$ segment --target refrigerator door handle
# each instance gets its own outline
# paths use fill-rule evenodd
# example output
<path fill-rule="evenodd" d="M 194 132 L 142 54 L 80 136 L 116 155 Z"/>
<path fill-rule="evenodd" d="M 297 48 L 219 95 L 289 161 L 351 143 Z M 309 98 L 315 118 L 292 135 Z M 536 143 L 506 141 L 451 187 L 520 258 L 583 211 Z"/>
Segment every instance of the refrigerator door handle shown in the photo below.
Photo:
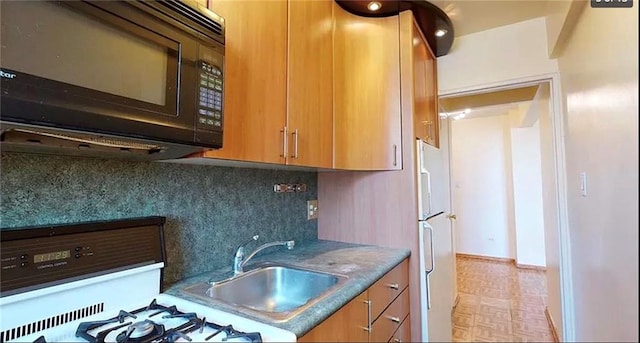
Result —
<path fill-rule="evenodd" d="M 433 235 L 433 228 L 428 223 L 424 222 L 424 227 L 429 231 L 430 235 L 430 240 L 431 266 L 430 270 L 427 271 L 427 275 L 431 273 L 435 270 L 435 258 L 434 254 Z"/>
<path fill-rule="evenodd" d="M 426 181 L 427 195 L 426 193 L 427 201 L 427 214 L 429 215 L 433 214 L 432 209 L 432 201 L 431 180 L 431 176 L 429 171 L 425 169 L 424 171 L 423 169 L 423 174 L 425 174 Z"/>
<path fill-rule="evenodd" d="M 430 290 L 429 277 L 432 272 L 435 271 L 435 254 L 433 240 L 434 235 L 433 234 L 433 227 L 426 222 L 423 222 L 423 228 L 429 231 L 430 239 L 430 247 L 431 259 L 430 257 L 431 263 L 430 270 L 427 270 L 425 278 L 426 286 L 427 309 L 431 309 L 431 304 L 430 299 L 431 301 Z"/>
<path fill-rule="evenodd" d="M 427 310 L 431 309 L 431 304 L 430 300 L 431 300 L 430 292 L 429 275 L 427 275 L 426 278 L 426 284 L 427 292 L 426 290 L 427 304 Z"/>

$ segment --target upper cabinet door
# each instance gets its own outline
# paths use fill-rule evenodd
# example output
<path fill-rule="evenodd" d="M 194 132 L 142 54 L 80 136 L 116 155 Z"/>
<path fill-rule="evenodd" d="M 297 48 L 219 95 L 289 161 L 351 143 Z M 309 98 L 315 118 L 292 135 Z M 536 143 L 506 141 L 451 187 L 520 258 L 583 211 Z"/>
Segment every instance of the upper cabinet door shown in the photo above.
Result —
<path fill-rule="evenodd" d="M 205 157 L 272 163 L 285 163 L 285 139 L 283 130 L 286 122 L 287 28 L 287 0 L 256 1 L 214 0 L 210 2 L 211 9 L 225 19 L 225 90 L 224 99 L 225 113 L 223 149 L 207 152 Z"/>
<path fill-rule="evenodd" d="M 427 85 L 427 106 L 428 112 L 427 133 L 428 137 L 426 143 L 439 148 L 439 129 L 440 125 L 439 114 L 438 93 L 437 82 L 437 61 L 433 53 L 430 48 L 426 65 Z"/>
<path fill-rule="evenodd" d="M 400 79 L 399 50 L 399 16 L 394 16 L 383 18 L 367 18 L 353 15 L 340 8 L 336 3 L 334 10 L 335 21 L 334 44 L 334 168 L 358 170 L 393 170 L 402 168 L 401 135 Z"/>
<path fill-rule="evenodd" d="M 429 50 L 425 39 L 414 22 L 412 25 L 413 59 L 414 103 L 414 129 L 415 137 L 427 142 L 429 138 L 429 104 L 427 68 L 429 67 Z"/>
<path fill-rule="evenodd" d="M 422 140 L 426 143 L 438 147 L 439 145 L 439 117 L 437 99 L 437 80 L 436 75 L 437 71 L 436 60 L 428 45 L 424 36 L 414 21 L 412 27 L 413 54 L 414 76 L 414 133 L 416 137 Z"/>
<path fill-rule="evenodd" d="M 289 4 L 288 110 L 287 115 L 287 124 L 289 139 L 287 164 L 304 166 L 332 168 L 333 143 L 333 1 L 329 0 L 291 0 Z"/>

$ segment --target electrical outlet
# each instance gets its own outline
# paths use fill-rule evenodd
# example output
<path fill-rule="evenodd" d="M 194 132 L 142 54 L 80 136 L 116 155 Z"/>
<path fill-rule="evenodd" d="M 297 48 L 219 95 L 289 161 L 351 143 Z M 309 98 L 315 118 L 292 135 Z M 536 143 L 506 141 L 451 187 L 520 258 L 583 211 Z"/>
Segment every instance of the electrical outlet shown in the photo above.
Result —
<path fill-rule="evenodd" d="M 311 201 L 307 201 L 307 218 L 308 220 L 317 219 L 318 217 L 318 201 L 316 200 L 309 200 Z"/>

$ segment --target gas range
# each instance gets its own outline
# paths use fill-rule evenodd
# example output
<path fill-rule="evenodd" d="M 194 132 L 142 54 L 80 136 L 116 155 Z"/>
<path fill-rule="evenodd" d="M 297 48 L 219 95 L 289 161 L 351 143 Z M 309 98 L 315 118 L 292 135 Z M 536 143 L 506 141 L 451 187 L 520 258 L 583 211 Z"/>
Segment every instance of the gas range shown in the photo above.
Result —
<path fill-rule="evenodd" d="M 160 292 L 164 254 L 162 229 L 164 217 L 150 217 L 126 220 L 73 224 L 2 231 L 2 274 L 0 280 L 0 342 L 150 342 L 157 343 L 184 342 L 296 342 L 296 336 L 288 331 Z"/>

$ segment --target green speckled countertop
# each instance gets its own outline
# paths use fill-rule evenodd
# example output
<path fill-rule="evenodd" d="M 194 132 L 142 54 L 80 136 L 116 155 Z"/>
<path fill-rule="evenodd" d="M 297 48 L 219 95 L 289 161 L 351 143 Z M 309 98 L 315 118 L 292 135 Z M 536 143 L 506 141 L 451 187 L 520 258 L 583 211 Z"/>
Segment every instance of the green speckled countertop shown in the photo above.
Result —
<path fill-rule="evenodd" d="M 348 277 L 340 287 L 333 292 L 288 321 L 273 321 L 239 307 L 213 301 L 208 301 L 188 294 L 182 291 L 183 288 L 212 279 L 221 280 L 232 276 L 232 256 L 229 257 L 229 267 L 200 274 L 183 280 L 171 286 L 166 293 L 183 298 L 218 309 L 236 314 L 290 331 L 300 337 L 319 324 L 355 297 L 371 286 L 377 280 L 410 255 L 410 251 L 406 249 L 396 249 L 365 245 L 361 245 L 330 241 L 320 240 L 296 245 L 294 249 L 289 251 L 281 247 L 273 247 L 260 253 L 245 265 L 245 270 L 251 269 L 252 265 L 267 262 L 283 263 L 289 265 L 320 271 L 344 275 Z"/>

